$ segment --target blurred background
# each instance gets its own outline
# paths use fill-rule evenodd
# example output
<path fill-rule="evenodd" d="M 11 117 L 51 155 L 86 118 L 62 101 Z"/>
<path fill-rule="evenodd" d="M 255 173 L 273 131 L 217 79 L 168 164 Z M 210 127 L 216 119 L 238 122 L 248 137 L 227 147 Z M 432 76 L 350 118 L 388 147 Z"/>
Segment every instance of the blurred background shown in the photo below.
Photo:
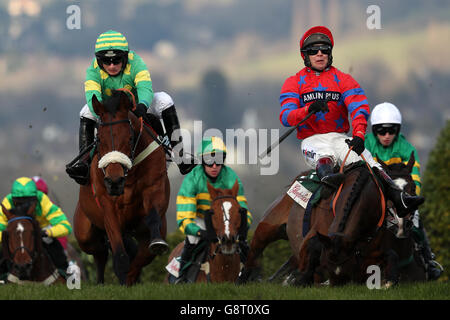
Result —
<path fill-rule="evenodd" d="M 192 130 L 194 121 L 203 120 L 203 130 L 210 128 L 257 128 L 280 129 L 280 136 L 286 129 L 279 122 L 279 91 L 285 79 L 303 67 L 298 46 L 299 39 L 308 28 L 314 25 L 326 25 L 332 30 L 335 41 L 333 65 L 354 77 L 365 91 L 372 109 L 376 104 L 387 101 L 397 104 L 403 115 L 402 131 L 418 150 L 423 172 L 438 134 L 450 117 L 450 43 L 450 2 L 445 0 L 422 1 L 418 0 L 379 1 L 353 0 L 107 0 L 64 1 L 58 0 L 0 0 L 0 192 L 3 196 L 9 193 L 11 184 L 17 177 L 40 175 L 49 183 L 51 198 L 59 203 L 71 221 L 78 196 L 78 185 L 65 174 L 65 165 L 78 154 L 79 111 L 85 103 L 84 92 L 85 71 L 94 56 L 94 43 L 99 34 L 110 29 L 122 32 L 127 38 L 130 48 L 142 56 L 151 73 L 154 91 L 167 91 L 174 99 L 183 128 Z M 244 185 L 250 209 L 254 216 L 253 230 L 268 206 L 285 188 L 294 177 L 306 168 L 299 152 L 299 142 L 293 134 L 280 145 L 280 165 L 278 174 L 269 176 L 260 175 L 260 165 L 230 165 L 236 170 Z M 183 178 L 174 164 L 168 169 L 171 186 L 171 202 L 167 215 L 169 232 L 175 231 L 175 198 Z M 374 29 L 367 26 L 374 12 L 368 10 L 369 5 L 378 5 L 381 25 Z M 80 15 L 79 28 L 68 28 L 74 12 L 67 9 L 72 5 L 78 6 Z"/>

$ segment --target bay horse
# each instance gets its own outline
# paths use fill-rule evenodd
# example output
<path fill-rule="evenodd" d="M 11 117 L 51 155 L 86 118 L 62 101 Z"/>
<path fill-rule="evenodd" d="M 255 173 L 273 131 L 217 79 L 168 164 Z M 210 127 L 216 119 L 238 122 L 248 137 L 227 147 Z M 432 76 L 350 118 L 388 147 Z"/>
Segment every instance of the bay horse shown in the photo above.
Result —
<path fill-rule="evenodd" d="M 41 229 L 38 222 L 34 217 L 34 212 L 37 202 L 27 208 L 20 205 L 9 210 L 2 205 L 2 210 L 8 220 L 7 228 L 2 232 L 2 249 L 3 257 L 9 265 L 9 272 L 6 280 L 11 283 L 22 284 L 31 282 L 49 285 L 56 283 L 65 283 L 65 279 L 60 274 L 42 244 Z"/>
<path fill-rule="evenodd" d="M 266 210 L 261 221 L 259 222 L 253 235 L 247 260 L 236 283 L 241 284 L 251 281 L 255 281 L 260 279 L 261 267 L 261 259 L 263 252 L 268 245 L 279 240 L 289 240 L 288 233 L 288 221 L 290 218 L 289 229 L 291 237 L 295 237 L 299 241 L 290 241 L 291 247 L 293 253 L 279 270 L 269 278 L 270 282 L 289 275 L 298 268 L 299 262 L 298 258 L 299 246 L 304 237 L 302 233 L 303 218 L 306 210 L 298 204 L 285 192 L 271 203 Z M 327 233 L 327 228 L 331 223 L 332 219 L 332 215 L 329 209 L 331 200 L 330 196 L 325 196 L 312 211 L 310 221 L 310 231 L 307 236 L 306 241 L 314 236 L 317 230 Z M 303 172 L 293 180 L 295 181 L 302 177 L 309 177 L 313 170 Z M 307 261 L 302 261 L 303 268 L 305 268 L 304 264 Z"/>
<path fill-rule="evenodd" d="M 201 261 L 202 266 L 194 282 L 235 282 L 241 270 L 239 242 L 245 240 L 247 225 L 247 210 L 239 205 L 237 198 L 239 187 L 237 180 L 231 189 L 222 189 L 214 188 L 208 181 L 207 185 L 211 200 L 211 209 L 206 212 L 204 218 L 208 239 L 202 241 L 206 241 L 206 255 L 205 262 Z M 177 245 L 168 258 L 169 263 L 175 258 L 181 255 L 184 245 L 184 241 Z M 166 282 L 172 282 L 176 278 L 170 273 L 166 278 Z M 199 242 L 198 246 L 201 246 L 203 242 Z"/>
<path fill-rule="evenodd" d="M 152 262 L 155 257 L 167 251 L 168 247 L 164 240 L 166 236 L 167 228 L 165 213 L 168 207 L 170 192 L 170 186 L 167 174 L 165 153 L 160 145 L 154 132 L 144 124 L 142 118 L 137 118 L 132 111 L 135 107 L 134 95 L 132 104 L 125 92 L 120 89 L 112 91 L 112 96 L 101 104 L 94 95 L 92 102 L 93 109 L 100 119 L 96 137 L 97 143 L 90 167 L 90 183 L 85 186 L 80 186 L 79 197 L 74 216 L 74 233 L 80 247 L 85 252 L 94 256 L 97 269 L 97 283 L 104 283 L 104 272 L 110 246 L 113 257 L 113 269 L 121 284 L 132 285 L 138 281 L 142 268 Z M 133 237 L 137 240 L 138 246 L 137 251 Z"/>

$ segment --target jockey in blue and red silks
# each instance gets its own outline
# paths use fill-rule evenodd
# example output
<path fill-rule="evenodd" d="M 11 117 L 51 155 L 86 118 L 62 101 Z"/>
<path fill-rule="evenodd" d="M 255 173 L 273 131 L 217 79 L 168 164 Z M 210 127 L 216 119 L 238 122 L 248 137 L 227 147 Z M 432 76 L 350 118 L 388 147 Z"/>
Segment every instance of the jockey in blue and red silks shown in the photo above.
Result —
<path fill-rule="evenodd" d="M 342 162 L 348 152 L 349 146 L 353 147 L 347 159 L 347 164 L 361 160 L 361 153 L 386 186 L 386 196 L 393 201 L 401 217 L 412 212 L 424 201 L 424 197 L 413 197 L 400 190 L 377 162 L 373 158 L 369 151 L 364 148 L 364 140 L 370 109 L 364 91 L 351 75 L 344 73 L 332 66 L 332 51 L 334 44 L 333 36 L 330 30 L 323 26 L 317 26 L 308 30 L 300 40 L 300 49 L 305 67 L 294 75 L 286 79 L 281 89 L 280 100 L 281 109 L 280 120 L 284 126 L 295 126 L 310 113 L 315 114 L 297 129 L 297 139 L 303 139 L 301 146 L 306 163 L 310 167 L 316 169 L 318 177 L 327 185 L 334 187 L 339 186 L 343 179 L 343 173 L 333 173 L 333 168 Z M 350 128 L 348 117 L 349 113 L 353 130 L 351 139 L 346 134 Z"/>

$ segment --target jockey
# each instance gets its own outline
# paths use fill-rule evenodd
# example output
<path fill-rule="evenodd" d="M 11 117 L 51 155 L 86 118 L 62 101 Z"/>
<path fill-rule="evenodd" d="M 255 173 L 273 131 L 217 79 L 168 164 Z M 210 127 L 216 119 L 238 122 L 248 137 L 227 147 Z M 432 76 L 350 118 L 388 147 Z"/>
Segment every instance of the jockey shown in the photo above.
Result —
<path fill-rule="evenodd" d="M 195 168 L 184 179 L 178 193 L 176 202 L 177 206 L 177 224 L 179 228 L 186 236 L 183 252 L 181 256 L 181 262 L 180 271 L 190 259 L 193 251 L 201 238 L 206 238 L 206 229 L 203 217 L 205 211 L 210 210 L 211 199 L 207 187 L 207 181 L 215 188 L 231 189 L 237 178 L 239 185 L 239 189 L 237 199 L 241 207 L 247 209 L 247 221 L 248 225 L 247 232 L 252 221 L 252 217 L 248 208 L 243 186 L 237 174 L 229 167 L 224 164 L 226 156 L 226 148 L 221 138 L 213 137 L 204 138 L 197 156 L 202 159 L 202 165 Z M 249 247 L 246 240 L 240 242 L 241 261 L 245 262 Z M 182 282 L 186 281 L 182 273 L 176 282 Z"/>
<path fill-rule="evenodd" d="M 339 186 L 343 180 L 343 173 L 332 173 L 335 166 L 342 163 L 350 147 L 353 147 L 347 159 L 347 164 L 359 161 L 361 153 L 384 183 L 388 198 L 392 200 L 401 216 L 405 215 L 418 207 L 424 201 L 423 197 L 411 196 L 399 189 L 378 163 L 374 161 L 369 151 L 364 149 L 364 141 L 369 113 L 369 106 L 364 91 L 350 75 L 344 73 L 332 66 L 332 51 L 334 44 L 333 36 L 330 30 L 323 26 L 316 26 L 305 32 L 300 41 L 300 50 L 305 66 L 296 74 L 286 79 L 282 87 L 280 97 L 281 112 L 279 117 L 281 123 L 285 126 L 295 126 L 310 113 L 315 114 L 302 125 L 297 128 L 297 139 L 303 139 L 301 146 L 307 165 L 312 168 L 316 169 L 318 176 L 324 184 L 335 188 Z M 352 140 L 346 134 L 350 128 L 348 118 L 349 113 L 353 130 Z"/>
<path fill-rule="evenodd" d="M 411 153 L 414 153 L 415 161 L 412 171 L 412 177 L 416 186 L 416 194 L 420 194 L 421 189 L 420 166 L 419 158 L 415 147 L 411 145 L 400 131 L 402 122 L 402 117 L 400 112 L 396 106 L 391 103 L 385 102 L 375 106 L 371 114 L 370 119 L 372 127 L 372 134 L 366 134 L 365 143 L 365 147 L 374 155 L 381 160 L 387 164 L 400 163 L 408 163 Z M 442 272 L 440 265 L 434 260 L 435 256 L 432 252 L 424 227 L 417 210 L 413 219 L 414 223 L 413 229 L 416 236 L 414 238 L 416 241 L 426 265 L 428 275 L 428 279 L 433 280 L 438 279 Z"/>
<path fill-rule="evenodd" d="M 35 183 L 38 190 L 43 192 L 44 193 L 48 196 L 48 186 L 46 182 L 43 177 L 37 176 L 33 176 L 32 179 Z M 64 237 L 58 237 L 57 239 L 61 244 L 65 251 L 67 247 L 67 244 L 68 240 L 67 236 L 62 236 Z"/>
<path fill-rule="evenodd" d="M 42 230 L 42 243 L 57 268 L 65 272 L 67 269 L 68 265 L 64 250 L 59 241 L 53 241 L 54 238 L 66 236 L 72 232 L 72 227 L 62 210 L 51 201 L 46 194 L 38 190 L 35 183 L 32 179 L 26 177 L 22 177 L 15 180 L 12 186 L 11 193 L 6 196 L 2 201 L 2 205 L 8 210 L 18 206 L 24 206 L 28 207 L 37 202 L 34 214 Z M 0 242 L 1 240 L 1 232 L 7 229 L 8 221 L 0 206 Z"/>
<path fill-rule="evenodd" d="M 158 122 L 160 127 L 159 119 L 163 119 L 164 126 L 173 149 L 178 144 L 179 156 L 183 156 L 182 142 L 180 138 L 172 140 L 172 135 L 175 130 L 180 129 L 180 125 L 174 103 L 170 96 L 163 92 L 153 94 L 152 83 L 146 64 L 138 54 L 129 49 L 127 40 L 122 34 L 116 31 L 110 30 L 98 36 L 95 46 L 95 57 L 86 72 L 85 91 L 87 104 L 80 110 L 79 147 L 80 153 L 88 147 L 94 140 L 94 132 L 98 119 L 92 107 L 92 98 L 95 94 L 99 102 L 106 100 L 111 95 L 111 91 L 120 88 L 127 88 L 137 97 L 135 115 L 148 121 L 148 116 L 152 114 L 158 118 Z M 79 162 L 67 169 L 67 173 L 79 183 L 88 184 L 89 154 Z M 187 174 L 196 164 L 188 163 L 184 158 L 182 163 L 178 164 L 181 174 Z M 160 131 L 157 124 L 155 130 Z M 163 132 L 157 133 L 164 137 Z"/>

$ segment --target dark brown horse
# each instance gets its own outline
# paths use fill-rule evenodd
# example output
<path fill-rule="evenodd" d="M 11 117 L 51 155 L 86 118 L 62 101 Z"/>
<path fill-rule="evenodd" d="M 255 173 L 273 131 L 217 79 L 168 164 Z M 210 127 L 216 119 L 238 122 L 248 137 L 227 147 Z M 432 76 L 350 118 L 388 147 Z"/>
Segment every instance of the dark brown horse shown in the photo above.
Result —
<path fill-rule="evenodd" d="M 240 207 L 237 197 L 239 188 L 237 179 L 232 189 L 216 189 L 208 183 L 208 190 L 211 197 L 211 209 L 206 213 L 204 218 L 209 240 L 206 244 L 206 258 L 196 278 L 196 282 L 234 282 L 237 278 L 241 268 L 240 262 L 239 241 L 243 240 L 247 226 L 247 211 Z M 180 256 L 185 242 L 181 242 L 171 253 L 168 261 L 170 262 L 176 257 Z M 201 241 L 198 246 L 202 245 Z"/>
<path fill-rule="evenodd" d="M 43 246 L 41 238 L 41 229 L 38 222 L 34 218 L 33 214 L 36 206 L 36 202 L 25 211 L 24 207 L 20 206 L 7 210 L 2 204 L 2 210 L 8 220 L 8 224 L 6 230 L 2 232 L 3 253 L 3 257 L 11 267 L 7 277 L 7 281 L 12 283 L 21 284 L 29 282 L 41 283 L 45 285 L 50 285 L 57 282 L 64 283 L 64 279 L 59 273 Z"/>
<path fill-rule="evenodd" d="M 389 266 L 395 270 L 397 277 L 390 282 L 386 281 L 385 285 L 388 287 L 398 281 L 402 282 L 413 281 L 426 281 L 426 272 L 424 263 L 419 253 L 415 248 L 415 241 L 413 237 L 412 226 L 412 220 L 414 216 L 414 212 L 404 218 L 400 218 L 395 215 L 395 208 L 390 208 L 393 219 L 398 221 L 397 228 L 384 228 L 380 230 L 379 241 L 379 247 L 374 249 L 374 251 L 386 252 L 391 249 L 395 252 L 394 259 L 395 265 Z M 415 160 L 414 153 L 411 153 L 410 159 L 406 165 L 403 163 L 396 163 L 388 165 L 378 159 L 378 161 L 384 169 L 393 179 L 401 189 L 412 195 L 416 195 L 416 186 L 411 175 Z M 377 261 L 380 265 L 386 267 L 387 263 L 384 261 Z"/>
<path fill-rule="evenodd" d="M 124 91 L 113 91 L 112 96 L 104 103 L 100 103 L 94 95 L 92 102 L 94 110 L 100 118 L 100 123 L 97 129 L 97 144 L 90 168 L 90 185 L 80 187 L 79 199 L 74 216 L 74 234 L 82 250 L 94 256 L 97 269 L 97 283 L 103 283 L 105 266 L 108 256 L 108 247 L 112 250 L 114 271 L 121 284 L 133 285 L 137 282 L 143 267 L 149 264 L 158 255 L 168 249 L 164 241 L 166 234 L 166 219 L 165 215 L 168 205 L 170 193 L 170 187 L 167 173 L 165 153 L 156 140 L 154 132 L 148 128 L 130 111 L 134 108 Z M 136 253 L 133 237 L 139 242 Z"/>

